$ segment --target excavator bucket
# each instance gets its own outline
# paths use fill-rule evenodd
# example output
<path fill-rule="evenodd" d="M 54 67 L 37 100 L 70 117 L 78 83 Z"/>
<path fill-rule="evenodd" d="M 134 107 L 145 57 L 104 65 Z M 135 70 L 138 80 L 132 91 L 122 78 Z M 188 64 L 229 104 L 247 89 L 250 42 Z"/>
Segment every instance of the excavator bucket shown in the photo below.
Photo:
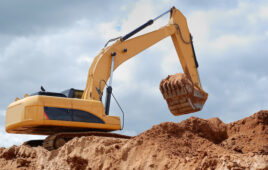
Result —
<path fill-rule="evenodd" d="M 207 99 L 208 95 L 204 90 L 197 86 L 193 84 L 191 80 L 184 74 L 183 73 L 179 73 L 174 75 L 170 75 L 166 78 L 161 81 L 160 86 L 160 90 L 162 94 L 168 105 L 169 109 L 173 115 L 177 116 L 178 115 L 188 114 L 191 113 L 196 112 L 201 110 Z"/>

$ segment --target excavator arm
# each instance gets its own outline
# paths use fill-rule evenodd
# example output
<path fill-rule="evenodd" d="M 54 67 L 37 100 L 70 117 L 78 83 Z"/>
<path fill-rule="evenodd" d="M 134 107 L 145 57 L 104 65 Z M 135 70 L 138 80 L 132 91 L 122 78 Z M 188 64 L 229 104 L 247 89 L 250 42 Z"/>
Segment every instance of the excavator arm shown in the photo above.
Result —
<path fill-rule="evenodd" d="M 105 83 L 110 77 L 110 84 L 112 80 L 112 73 L 119 65 L 160 41 L 165 38 L 171 36 L 180 61 L 185 74 L 190 80 L 198 89 L 202 89 L 197 69 L 198 65 L 196 60 L 192 42 L 192 38 L 189 32 L 185 16 L 178 10 L 174 6 L 170 11 L 170 16 L 169 23 L 159 29 L 149 33 L 130 39 L 127 39 L 147 26 L 153 23 L 153 20 L 150 20 L 142 26 L 123 37 L 118 40 L 110 46 L 105 48 L 95 57 L 91 66 L 89 70 L 87 83 L 82 98 L 88 100 L 99 100 L 102 93 L 105 85 L 101 83 L 104 79 Z M 110 101 L 109 96 L 107 101 L 106 99 L 106 114 L 108 114 Z M 111 88 L 109 85 L 108 89 L 107 94 L 111 93 Z"/>

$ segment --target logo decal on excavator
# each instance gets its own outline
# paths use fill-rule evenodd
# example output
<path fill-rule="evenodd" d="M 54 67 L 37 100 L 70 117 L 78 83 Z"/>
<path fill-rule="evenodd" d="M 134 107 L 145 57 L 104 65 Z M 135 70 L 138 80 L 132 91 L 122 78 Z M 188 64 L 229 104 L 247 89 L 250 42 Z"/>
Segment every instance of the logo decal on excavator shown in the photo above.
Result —
<path fill-rule="evenodd" d="M 46 113 L 47 112 L 44 112 L 44 116 L 45 116 L 48 121 L 49 119 L 49 118 Z"/>

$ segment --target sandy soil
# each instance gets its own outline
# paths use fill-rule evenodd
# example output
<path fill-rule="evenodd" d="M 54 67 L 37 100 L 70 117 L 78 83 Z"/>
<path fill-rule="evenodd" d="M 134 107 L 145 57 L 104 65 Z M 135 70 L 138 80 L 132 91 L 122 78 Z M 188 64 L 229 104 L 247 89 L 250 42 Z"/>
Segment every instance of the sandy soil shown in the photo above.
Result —
<path fill-rule="evenodd" d="M 75 138 L 57 150 L 52 151 L 48 151 L 41 147 L 15 146 L 8 148 L 0 148 L 0 165 L 1 169 L 74 169 L 78 170 L 89 169 L 167 169 L 251 169 L 268 170 L 268 111 L 260 111 L 251 116 L 238 121 L 226 124 L 217 118 L 213 118 L 205 120 L 200 118 L 192 117 L 179 123 L 167 122 L 159 124 L 131 139 L 121 139 L 102 137 L 87 137 Z"/>

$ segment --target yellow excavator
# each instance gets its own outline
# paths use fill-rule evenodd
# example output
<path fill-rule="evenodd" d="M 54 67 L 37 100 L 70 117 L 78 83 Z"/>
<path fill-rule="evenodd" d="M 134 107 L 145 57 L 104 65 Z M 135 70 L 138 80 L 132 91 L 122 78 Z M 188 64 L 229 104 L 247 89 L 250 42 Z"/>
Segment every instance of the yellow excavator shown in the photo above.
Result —
<path fill-rule="evenodd" d="M 89 70 L 86 86 L 84 91 L 72 88 L 61 93 L 49 92 L 42 87 L 40 91 L 31 95 L 25 94 L 23 99 L 16 98 L 14 102 L 9 105 L 6 112 L 6 131 L 9 133 L 24 134 L 49 135 L 44 141 L 29 141 L 28 145 L 34 145 L 41 142 L 44 147 L 50 150 L 55 149 L 61 146 L 67 141 L 75 137 L 92 135 L 117 137 L 122 138 L 130 138 L 127 136 L 109 132 L 121 129 L 120 117 L 109 115 L 111 97 L 112 95 L 112 87 L 113 73 L 119 65 L 165 38 L 171 36 L 185 75 L 192 84 L 192 88 L 191 93 L 186 93 L 187 90 L 177 94 L 176 88 L 166 82 L 161 89 L 164 97 L 167 101 L 169 105 L 173 107 L 173 111 L 170 111 L 175 115 L 180 115 L 195 112 L 201 110 L 208 96 L 206 92 L 202 89 L 197 69 L 198 65 L 195 55 L 192 41 L 192 37 L 189 32 L 185 16 L 174 7 L 159 16 L 149 21 L 122 37 L 110 40 L 107 42 L 115 41 L 111 46 L 106 45 L 94 59 Z M 169 12 L 170 14 L 169 23 L 157 30 L 129 39 L 135 34 L 152 24 L 158 19 Z M 104 87 L 106 86 L 106 99 L 103 105 L 102 98 Z M 173 100 L 178 99 L 179 102 L 173 101 L 168 97 L 173 95 Z"/>

